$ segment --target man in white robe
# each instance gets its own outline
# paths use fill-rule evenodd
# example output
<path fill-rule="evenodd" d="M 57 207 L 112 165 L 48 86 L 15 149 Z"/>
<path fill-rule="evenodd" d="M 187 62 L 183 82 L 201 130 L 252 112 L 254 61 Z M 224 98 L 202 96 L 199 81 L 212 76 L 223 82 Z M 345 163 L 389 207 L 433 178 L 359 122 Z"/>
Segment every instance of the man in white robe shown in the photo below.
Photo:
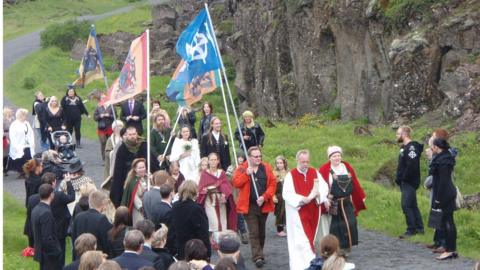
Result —
<path fill-rule="evenodd" d="M 283 197 L 285 201 L 287 234 L 290 270 L 303 270 L 309 267 L 310 261 L 315 258 L 314 246 L 315 236 L 319 222 L 321 211 L 320 204 L 324 202 L 328 203 L 327 197 L 328 193 L 328 186 L 316 169 L 310 167 L 309 150 L 299 150 L 296 155 L 297 167 L 289 172 L 285 177 L 283 189 Z"/>

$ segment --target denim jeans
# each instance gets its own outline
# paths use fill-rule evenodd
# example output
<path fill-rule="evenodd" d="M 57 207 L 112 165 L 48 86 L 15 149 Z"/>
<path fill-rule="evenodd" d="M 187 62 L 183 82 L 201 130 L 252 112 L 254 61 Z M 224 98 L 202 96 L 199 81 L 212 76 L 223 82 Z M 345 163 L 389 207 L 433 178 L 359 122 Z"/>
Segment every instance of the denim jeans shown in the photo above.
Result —
<path fill-rule="evenodd" d="M 407 228 L 407 232 L 414 233 L 418 231 L 423 231 L 424 229 L 422 218 L 417 204 L 416 189 L 409 184 L 402 182 L 401 185 L 401 203 L 402 209 L 406 219 Z"/>

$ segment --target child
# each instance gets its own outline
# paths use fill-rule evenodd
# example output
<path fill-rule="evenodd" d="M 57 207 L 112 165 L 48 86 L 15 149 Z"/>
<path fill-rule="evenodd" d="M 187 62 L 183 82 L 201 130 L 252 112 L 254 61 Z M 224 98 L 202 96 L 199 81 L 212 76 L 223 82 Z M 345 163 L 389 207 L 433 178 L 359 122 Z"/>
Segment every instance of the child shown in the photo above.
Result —
<path fill-rule="evenodd" d="M 65 161 L 65 160 L 69 160 L 74 157 L 74 152 L 72 149 L 71 144 L 68 143 L 68 140 L 66 135 L 61 135 L 59 138 L 58 148 L 58 152 L 61 159 Z"/>
<path fill-rule="evenodd" d="M 286 237 L 285 226 L 286 221 L 285 220 L 286 216 L 285 211 L 285 203 L 282 196 L 283 184 L 284 179 L 288 171 L 287 160 L 282 156 L 277 156 L 275 159 L 275 168 L 273 172 L 275 176 L 277 181 L 277 185 L 276 194 L 273 199 L 275 204 L 276 204 L 274 213 L 276 217 L 277 235 L 280 237 Z"/>
<path fill-rule="evenodd" d="M 238 214 L 237 217 L 237 227 L 241 240 L 242 244 L 248 244 L 248 237 L 244 218 L 242 214 Z M 232 178 L 232 176 L 236 168 L 237 167 L 233 164 L 227 168 L 226 174 L 230 182 L 231 182 Z M 246 160 L 245 156 L 242 152 L 238 152 L 237 161 L 239 166 L 240 165 Z M 234 189 L 234 200 L 237 201 L 238 195 L 238 189 Z"/>

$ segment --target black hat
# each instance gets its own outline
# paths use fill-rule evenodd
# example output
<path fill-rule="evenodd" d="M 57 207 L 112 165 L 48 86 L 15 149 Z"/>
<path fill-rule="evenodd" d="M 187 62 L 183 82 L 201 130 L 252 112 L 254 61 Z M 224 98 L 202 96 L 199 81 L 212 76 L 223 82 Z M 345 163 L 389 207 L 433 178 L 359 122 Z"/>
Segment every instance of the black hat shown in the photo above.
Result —
<path fill-rule="evenodd" d="M 225 254 L 230 254 L 234 253 L 238 251 L 240 246 L 240 242 L 230 238 L 225 238 L 220 240 L 218 245 L 219 249 L 219 251 Z"/>
<path fill-rule="evenodd" d="M 74 173 L 79 171 L 83 169 L 83 167 L 84 163 L 79 160 L 81 159 L 76 158 L 72 158 L 69 163 L 64 167 L 64 171 L 68 173 Z"/>
<path fill-rule="evenodd" d="M 74 89 L 75 91 L 75 85 L 71 84 L 68 84 L 67 86 L 67 90 Z"/>
<path fill-rule="evenodd" d="M 441 138 L 436 138 L 435 140 L 434 138 L 433 145 L 438 147 L 442 149 L 443 150 L 447 150 L 451 147 L 450 146 L 446 140 Z"/>

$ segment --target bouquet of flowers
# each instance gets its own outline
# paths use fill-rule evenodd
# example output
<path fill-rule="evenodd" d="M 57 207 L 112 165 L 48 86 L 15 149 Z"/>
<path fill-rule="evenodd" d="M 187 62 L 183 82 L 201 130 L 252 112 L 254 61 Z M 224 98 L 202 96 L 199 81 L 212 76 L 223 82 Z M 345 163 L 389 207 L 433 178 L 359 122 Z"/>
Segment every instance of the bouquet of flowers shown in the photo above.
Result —
<path fill-rule="evenodd" d="M 191 150 L 192 150 L 192 146 L 191 142 L 188 142 L 184 144 L 184 151 L 187 152 Z"/>

